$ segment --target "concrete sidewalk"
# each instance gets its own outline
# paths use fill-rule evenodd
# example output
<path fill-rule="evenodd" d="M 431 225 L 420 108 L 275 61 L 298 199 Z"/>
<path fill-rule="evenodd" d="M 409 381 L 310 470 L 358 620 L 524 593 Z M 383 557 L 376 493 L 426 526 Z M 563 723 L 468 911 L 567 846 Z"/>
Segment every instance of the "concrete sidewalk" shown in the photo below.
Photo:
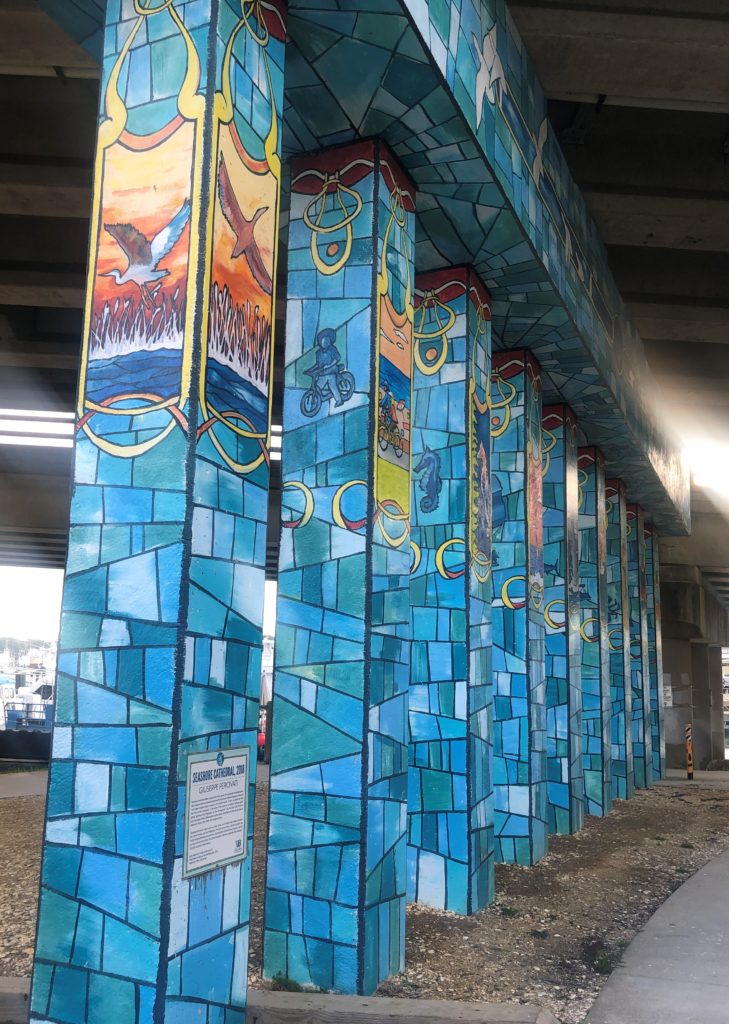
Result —
<path fill-rule="evenodd" d="M 36 796 L 45 796 L 48 783 L 48 772 L 44 770 L 27 772 L 0 772 L 0 799 Z"/>
<path fill-rule="evenodd" d="M 724 1024 L 729 1021 L 729 851 L 713 860 L 679 888 L 653 916 L 628 947 L 621 966 L 612 974 L 586 1019 L 585 1024 Z"/>

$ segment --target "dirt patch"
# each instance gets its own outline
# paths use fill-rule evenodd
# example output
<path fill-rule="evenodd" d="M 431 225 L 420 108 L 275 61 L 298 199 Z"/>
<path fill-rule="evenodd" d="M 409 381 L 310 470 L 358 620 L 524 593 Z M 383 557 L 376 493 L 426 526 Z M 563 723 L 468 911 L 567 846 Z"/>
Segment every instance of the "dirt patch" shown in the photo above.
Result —
<path fill-rule="evenodd" d="M 533 869 L 497 865 L 497 897 L 494 905 L 470 919 L 413 905 L 407 909 L 406 971 L 382 985 L 378 994 L 395 997 L 536 1003 L 548 1009 L 564 1024 L 580 1024 L 632 937 L 664 901 L 689 876 L 729 846 L 729 790 L 662 786 L 638 792 L 633 800 L 619 803 L 607 819 L 588 818 L 584 830 L 572 837 L 551 837 L 549 855 Z M 264 859 L 266 787 L 259 784 L 249 976 L 252 987 L 261 987 L 261 893 Z"/>
<path fill-rule="evenodd" d="M 573 837 L 551 837 L 549 855 L 533 869 L 497 866 L 497 897 L 493 906 L 470 919 L 417 906 L 407 908 L 407 971 L 380 987 L 379 994 L 399 997 L 534 1002 L 550 1009 L 563 1024 L 580 1024 L 631 938 L 672 891 L 709 860 L 729 846 L 729 791 L 696 787 L 663 786 L 639 792 L 631 802 L 620 802 L 606 820 L 588 818 L 585 829 Z M 44 802 L 41 796 L 0 800 L 0 914 L 0 976 L 29 976 L 32 964 Z M 262 886 L 264 878 L 267 786 L 259 784 L 256 812 L 249 977 L 252 987 L 261 987 Z"/>
<path fill-rule="evenodd" d="M 382 995 L 410 997 L 532 1002 L 547 1008 L 564 1024 L 580 1024 L 632 937 L 672 892 L 705 863 L 729 846 L 729 791 L 660 787 L 638 792 L 631 802 L 620 802 L 606 820 L 589 818 L 583 831 L 572 837 L 551 837 L 549 855 L 532 869 L 499 865 L 496 872 L 497 898 L 493 906 L 469 920 L 415 906 L 407 908 L 407 971 L 379 988 Z"/>
<path fill-rule="evenodd" d="M 45 801 L 43 797 L 24 797 L 18 798 L 0 799 L 0 917 L 2 924 L 0 931 L 0 976 L 28 976 L 31 972 L 36 921 L 38 887 Z"/>

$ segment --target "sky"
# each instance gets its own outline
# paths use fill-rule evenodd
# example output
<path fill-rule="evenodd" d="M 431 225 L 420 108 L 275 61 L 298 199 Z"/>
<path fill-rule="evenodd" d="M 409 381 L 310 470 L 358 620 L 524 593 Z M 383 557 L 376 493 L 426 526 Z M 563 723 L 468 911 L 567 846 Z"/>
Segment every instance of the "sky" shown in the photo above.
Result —
<path fill-rule="evenodd" d="M 0 566 L 0 636 L 7 636 L 19 639 L 41 639 L 51 641 L 58 640 L 63 574 L 62 570 L 24 568 Z M 275 629 L 276 583 L 266 581 L 264 603 L 264 635 L 272 636 Z"/>
<path fill-rule="evenodd" d="M 58 637 L 63 576 L 62 570 L 0 566 L 0 636 L 7 636 L 19 639 L 39 639 L 55 642 Z"/>

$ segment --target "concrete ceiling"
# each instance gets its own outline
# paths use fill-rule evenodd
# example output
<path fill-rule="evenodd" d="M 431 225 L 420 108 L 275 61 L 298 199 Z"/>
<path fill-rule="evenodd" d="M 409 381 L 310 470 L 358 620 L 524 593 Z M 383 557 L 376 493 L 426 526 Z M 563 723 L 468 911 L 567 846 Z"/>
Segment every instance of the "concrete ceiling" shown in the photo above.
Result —
<path fill-rule="evenodd" d="M 563 0 L 516 0 L 509 6 L 551 100 L 550 111 L 575 179 L 584 192 L 607 247 L 613 273 L 646 344 L 647 354 L 662 386 L 666 413 L 681 429 L 729 439 L 729 62 L 729 12 L 725 0 L 628 0 L 622 3 Z M 0 0 L 0 235 L 5 243 L 0 250 L 0 406 L 71 410 L 76 389 L 99 69 L 31 0 Z M 66 453 L 0 447 L 0 469 L 5 497 L 0 499 L 0 556 L 22 543 L 24 521 L 54 537 L 65 528 L 69 462 Z M 704 568 L 725 570 L 729 595 L 729 533 L 713 524 L 712 535 L 722 547 Z M 33 516 L 16 510 L 32 507 L 32 490 L 20 488 L 19 470 L 34 478 L 34 487 L 55 499 L 37 503 Z M 695 533 L 700 533 L 706 512 L 699 495 Z M 8 488 L 17 483 L 17 502 Z"/>
<path fill-rule="evenodd" d="M 608 3 L 595 0 L 514 0 L 509 7 L 550 100 L 550 117 L 561 138 L 567 161 L 599 228 L 617 284 L 645 342 L 647 356 L 661 386 L 665 413 L 685 438 L 711 438 L 729 443 L 729 61 L 729 5 L 723 0 L 630 0 Z M 693 538 L 663 542 L 664 560 L 700 565 L 724 600 L 729 603 L 729 527 L 726 507 L 694 487 L 692 499 Z"/>

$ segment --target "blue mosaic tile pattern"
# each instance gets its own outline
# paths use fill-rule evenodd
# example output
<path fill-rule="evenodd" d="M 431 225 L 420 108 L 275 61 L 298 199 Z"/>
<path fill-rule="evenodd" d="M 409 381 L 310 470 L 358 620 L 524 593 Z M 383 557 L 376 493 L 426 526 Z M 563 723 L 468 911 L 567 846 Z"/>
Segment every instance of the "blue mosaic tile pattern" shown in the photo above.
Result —
<path fill-rule="evenodd" d="M 286 110 L 287 150 L 301 153 L 363 137 L 383 137 L 393 148 L 421 192 L 418 267 L 424 270 L 466 262 L 474 265 L 493 294 L 494 335 L 506 347 L 530 347 L 542 366 L 544 394 L 549 401 L 568 401 L 588 432 L 590 443 L 602 444 L 611 472 L 620 472 L 662 529 L 685 531 L 690 518 L 688 478 L 676 446 L 651 402 L 650 376 L 639 336 L 631 325 L 608 268 L 606 254 L 580 194 L 571 179 L 558 142 L 548 123 L 546 99 L 503 0 L 332 0 L 298 0 L 290 6 L 290 52 Z M 66 0 L 45 0 L 51 10 L 83 41 L 88 31 L 84 17 L 92 8 L 92 0 L 72 0 L 77 12 L 69 18 Z"/>
<path fill-rule="evenodd" d="M 409 706 L 408 896 L 410 900 L 462 914 L 474 913 L 492 901 L 494 889 L 493 842 L 493 803 L 490 764 L 492 735 L 492 696 L 490 646 L 491 556 L 490 434 L 490 299 L 478 278 L 467 268 L 451 268 L 416 277 L 412 526 L 413 569 L 410 587 L 412 646 Z"/>
<path fill-rule="evenodd" d="M 276 7 L 253 5 L 244 18 L 234 5 L 220 4 L 214 22 L 201 4 L 177 2 L 146 12 L 112 2 L 108 5 L 101 109 L 68 559 L 64 592 L 54 735 L 31 1012 L 33 1022 L 151 1024 L 152 1020 L 244 1023 L 246 998 L 250 859 L 184 882 L 182 876 L 186 752 L 248 745 L 255 765 L 270 414 L 268 395 L 279 166 L 284 23 Z M 237 281 L 227 295 L 229 313 L 257 304 L 243 337 L 228 329 L 224 356 L 212 304 L 227 270 Z M 256 218 L 243 263 L 223 225 L 226 210 L 244 220 L 264 193 L 269 203 L 268 218 Z M 202 160 L 203 121 L 219 145 L 211 163 Z M 255 124 L 251 120 L 251 96 L 257 97 Z M 251 779 L 249 841 L 253 825 Z"/>
<path fill-rule="evenodd" d="M 608 648 L 610 652 L 611 737 L 612 799 L 630 799 L 634 793 L 634 775 L 632 745 L 632 700 L 630 654 L 630 612 L 628 578 L 627 516 L 624 483 L 620 480 L 607 480 L 605 487 L 607 519 Z"/>
<path fill-rule="evenodd" d="M 547 818 L 549 833 L 570 834 L 582 829 L 584 817 L 584 782 L 582 756 L 582 721 L 579 570 L 578 483 L 576 422 L 570 409 L 563 405 L 544 407 L 542 418 L 544 582 L 547 774 Z"/>
<path fill-rule="evenodd" d="M 665 778 L 665 740 L 663 694 L 663 679 L 659 558 L 658 534 L 650 524 L 645 525 L 646 593 L 647 643 L 650 684 L 650 724 L 653 779 Z"/>
<path fill-rule="evenodd" d="M 628 575 L 630 622 L 630 657 L 632 743 L 635 788 L 644 788 L 652 784 L 652 749 L 650 711 L 650 681 L 647 624 L 647 605 L 644 515 L 642 507 L 628 503 L 626 513 L 628 536 Z"/>
<path fill-rule="evenodd" d="M 264 935 L 264 973 L 347 993 L 372 993 L 382 979 L 402 969 L 404 960 L 407 820 L 407 706 L 410 665 L 409 547 L 412 349 L 414 285 L 412 193 L 389 152 L 376 143 L 364 143 L 293 161 L 289 231 L 283 470 L 284 491 L 275 670 L 270 823 Z"/>
<path fill-rule="evenodd" d="M 585 786 L 585 812 L 594 816 L 607 815 L 612 807 L 610 652 L 608 641 L 607 527 L 604 460 L 599 448 L 580 448 L 578 457 L 580 554 L 579 558 L 581 667 L 583 759 Z"/>
<path fill-rule="evenodd" d="M 542 513 L 542 407 L 539 368 L 528 352 L 494 353 L 491 391 L 493 547 L 492 657 L 494 686 L 494 753 L 493 764 L 496 860 L 527 865 L 537 862 L 547 851 L 546 721 L 544 659 L 544 591 Z"/>

